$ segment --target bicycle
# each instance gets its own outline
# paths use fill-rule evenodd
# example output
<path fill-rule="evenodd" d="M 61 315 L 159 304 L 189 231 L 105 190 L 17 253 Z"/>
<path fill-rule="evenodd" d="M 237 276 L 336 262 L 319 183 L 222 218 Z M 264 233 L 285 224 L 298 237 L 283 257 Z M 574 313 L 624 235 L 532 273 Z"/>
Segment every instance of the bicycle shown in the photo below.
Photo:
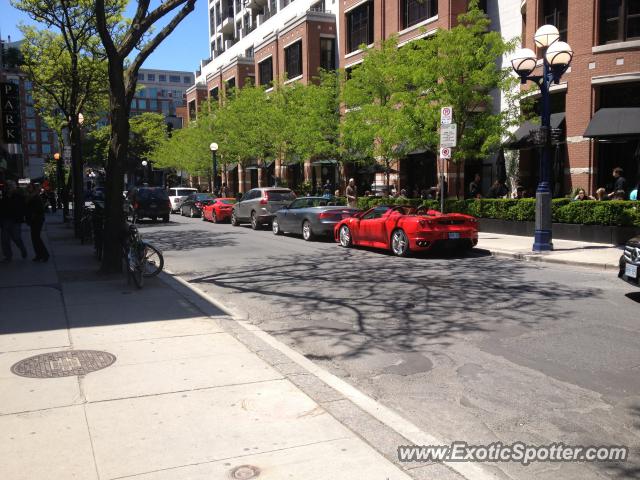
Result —
<path fill-rule="evenodd" d="M 152 245 L 142 240 L 138 228 L 132 224 L 128 226 L 126 235 L 123 244 L 123 252 L 122 256 L 128 279 L 132 279 L 138 289 L 143 288 L 144 278 L 148 278 L 158 275 L 163 268 L 164 264 L 164 259 L 161 251 Z"/>

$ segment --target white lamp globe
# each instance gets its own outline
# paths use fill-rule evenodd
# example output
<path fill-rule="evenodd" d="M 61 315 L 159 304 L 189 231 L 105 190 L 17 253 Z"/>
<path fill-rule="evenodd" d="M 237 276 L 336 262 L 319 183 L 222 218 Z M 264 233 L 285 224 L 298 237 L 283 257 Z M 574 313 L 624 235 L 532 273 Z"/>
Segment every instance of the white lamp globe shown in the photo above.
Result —
<path fill-rule="evenodd" d="M 560 35 L 558 30 L 555 26 L 547 24 L 542 26 L 536 31 L 534 35 L 534 39 L 535 43 L 538 48 L 544 48 L 548 47 L 559 39 Z"/>
<path fill-rule="evenodd" d="M 525 49 L 520 49 L 515 52 L 514 53 L 511 58 L 511 64 L 514 71 L 520 75 L 527 75 L 533 71 L 536 67 L 537 61 L 536 54 L 531 49 L 523 48 Z"/>
<path fill-rule="evenodd" d="M 549 64 L 553 66 L 566 66 L 570 64 L 572 60 L 573 51 L 569 44 L 561 41 L 557 41 L 550 46 L 547 50 L 545 54 L 546 59 Z"/>
<path fill-rule="evenodd" d="M 144 159 L 141 163 L 143 167 L 146 167 L 148 164 L 149 163 L 145 160 Z"/>
<path fill-rule="evenodd" d="M 213 151 L 217 151 L 218 149 L 218 144 L 214 142 L 210 144 L 210 150 Z"/>

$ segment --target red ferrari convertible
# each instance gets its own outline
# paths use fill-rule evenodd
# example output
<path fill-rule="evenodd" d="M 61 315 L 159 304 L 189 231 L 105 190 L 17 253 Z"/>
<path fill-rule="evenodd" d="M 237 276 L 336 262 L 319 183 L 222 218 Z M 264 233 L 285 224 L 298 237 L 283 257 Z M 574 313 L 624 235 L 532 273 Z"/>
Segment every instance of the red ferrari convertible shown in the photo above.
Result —
<path fill-rule="evenodd" d="M 472 216 L 454 213 L 446 214 L 433 210 L 427 210 L 423 207 L 397 206 L 378 206 L 344 219 L 334 227 L 334 238 L 343 248 L 357 245 L 388 249 L 398 256 L 405 256 L 412 252 L 428 250 L 438 245 L 449 246 L 467 250 L 474 247 L 478 240 L 478 229 L 477 220 Z"/>
<path fill-rule="evenodd" d="M 203 221 L 210 221 L 214 223 L 226 221 L 230 220 L 233 209 L 233 205 L 237 202 L 235 198 L 216 198 L 212 203 L 204 206 L 202 210 L 202 217 Z"/>

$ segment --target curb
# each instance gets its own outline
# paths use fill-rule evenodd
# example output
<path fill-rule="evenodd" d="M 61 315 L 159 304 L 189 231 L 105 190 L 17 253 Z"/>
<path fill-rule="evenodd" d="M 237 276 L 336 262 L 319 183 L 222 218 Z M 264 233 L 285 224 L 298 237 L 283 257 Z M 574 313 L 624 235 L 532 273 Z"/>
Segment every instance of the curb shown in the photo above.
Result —
<path fill-rule="evenodd" d="M 477 253 L 502 258 L 510 258 L 528 262 L 549 263 L 559 265 L 566 265 L 609 271 L 617 271 L 619 268 L 617 264 L 613 264 L 589 262 L 584 262 L 562 259 L 558 259 L 548 255 L 542 254 L 524 253 L 496 250 L 491 250 L 479 248 L 474 249 Z"/>

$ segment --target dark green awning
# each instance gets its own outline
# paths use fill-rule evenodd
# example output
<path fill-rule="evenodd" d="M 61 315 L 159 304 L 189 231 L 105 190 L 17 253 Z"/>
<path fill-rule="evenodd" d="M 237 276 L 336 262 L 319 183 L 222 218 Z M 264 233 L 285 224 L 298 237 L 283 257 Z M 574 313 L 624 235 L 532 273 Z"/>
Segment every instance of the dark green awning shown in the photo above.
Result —
<path fill-rule="evenodd" d="M 584 137 L 594 138 L 605 137 L 613 137 L 636 136 L 640 135 L 640 108 L 602 108 L 595 112 L 584 134 Z"/>

